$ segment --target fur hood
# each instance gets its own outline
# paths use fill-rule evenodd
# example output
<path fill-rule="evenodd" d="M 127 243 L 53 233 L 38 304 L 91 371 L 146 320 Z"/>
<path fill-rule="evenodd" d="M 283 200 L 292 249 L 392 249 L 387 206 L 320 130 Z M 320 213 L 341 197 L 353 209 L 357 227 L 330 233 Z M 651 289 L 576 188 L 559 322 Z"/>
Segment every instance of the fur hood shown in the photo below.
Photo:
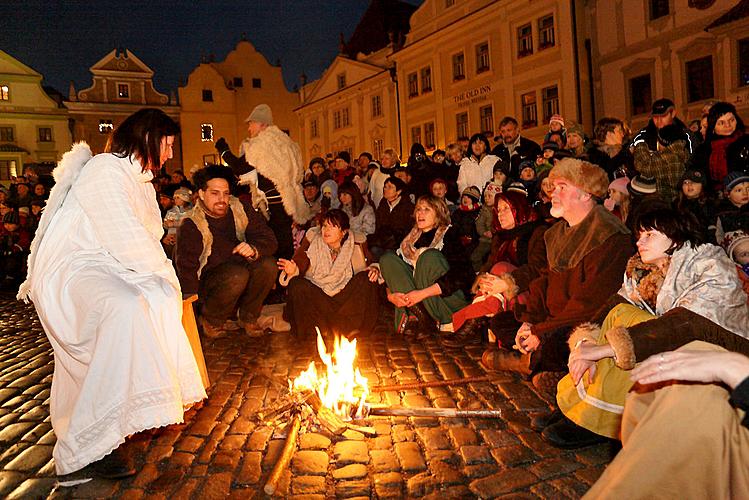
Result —
<path fill-rule="evenodd" d="M 301 151 L 298 144 L 276 126 L 272 125 L 268 127 L 253 138 L 244 140 L 240 146 L 240 153 L 244 155 L 247 162 L 256 169 L 259 174 L 271 180 L 281 196 L 285 211 L 296 223 L 304 224 L 311 218 L 312 214 L 303 194 L 301 185 L 304 173 L 304 166 L 302 162 Z M 245 184 L 251 183 L 254 176 L 251 172 L 240 176 L 240 183 Z"/>

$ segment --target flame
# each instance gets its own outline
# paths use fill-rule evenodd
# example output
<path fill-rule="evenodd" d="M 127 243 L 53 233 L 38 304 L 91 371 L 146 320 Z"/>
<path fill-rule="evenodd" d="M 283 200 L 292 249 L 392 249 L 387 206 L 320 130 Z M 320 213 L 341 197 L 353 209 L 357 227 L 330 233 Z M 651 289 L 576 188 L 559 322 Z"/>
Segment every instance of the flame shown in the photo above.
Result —
<path fill-rule="evenodd" d="M 328 353 L 325 343 L 318 328 L 316 328 L 318 353 L 326 368 L 326 373 L 318 374 L 314 361 L 310 362 L 309 367 L 292 381 L 292 390 L 311 390 L 317 393 L 323 405 L 341 417 L 350 418 L 352 407 L 358 408 L 355 417 L 360 417 L 369 392 L 367 380 L 354 365 L 357 354 L 356 349 L 357 340 L 350 341 L 345 338 L 336 336 L 332 352 Z"/>

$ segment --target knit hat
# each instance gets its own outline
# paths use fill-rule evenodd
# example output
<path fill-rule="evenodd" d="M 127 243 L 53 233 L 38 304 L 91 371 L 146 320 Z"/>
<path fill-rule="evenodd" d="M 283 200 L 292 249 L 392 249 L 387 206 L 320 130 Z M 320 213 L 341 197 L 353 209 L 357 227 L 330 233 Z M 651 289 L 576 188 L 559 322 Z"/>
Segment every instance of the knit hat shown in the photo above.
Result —
<path fill-rule="evenodd" d="M 273 120 L 271 108 L 266 104 L 258 104 L 252 111 L 245 121 L 246 122 L 255 122 L 267 125 L 273 125 Z"/>
<path fill-rule="evenodd" d="M 500 201 L 506 202 L 510 207 L 515 223 L 515 227 L 517 227 L 531 221 L 536 220 L 536 214 L 530 204 L 526 196 L 519 192 L 515 191 L 501 193 L 496 195 L 493 208 L 494 216 L 493 221 L 494 229 L 497 231 L 503 230 L 498 221 L 498 206 Z"/>
<path fill-rule="evenodd" d="M 582 125 L 575 122 L 570 122 L 569 126 L 567 129 L 567 136 L 568 136 L 572 134 L 576 134 L 583 138 L 585 137 L 585 133 L 583 129 Z"/>
<path fill-rule="evenodd" d="M 737 231 L 732 231 L 725 234 L 722 243 L 721 241 L 721 246 L 725 249 L 726 253 L 731 260 L 734 260 L 734 252 L 740 243 L 747 241 L 749 241 L 749 232 L 742 230 L 735 230 Z"/>
<path fill-rule="evenodd" d="M 521 161 L 518 168 L 518 172 L 521 173 L 524 169 L 529 168 L 533 169 L 535 173 L 536 168 L 535 167 L 535 161 L 528 159 Z"/>
<path fill-rule="evenodd" d="M 690 169 L 685 171 L 682 177 L 679 182 L 680 186 L 684 181 L 689 180 L 694 183 L 698 183 L 704 185 L 706 181 L 705 176 L 701 171 L 692 169 Z"/>
<path fill-rule="evenodd" d="M 621 177 L 616 179 L 609 184 L 609 189 L 623 193 L 628 194 L 628 190 L 627 187 L 630 181 L 628 177 Z"/>
<path fill-rule="evenodd" d="M 3 223 L 12 224 L 18 224 L 20 223 L 20 219 L 18 213 L 14 211 L 8 211 L 3 217 Z"/>
<path fill-rule="evenodd" d="M 511 183 L 505 190 L 505 193 L 513 192 L 521 194 L 527 197 L 528 195 L 528 191 L 525 185 L 521 182 L 517 181 Z"/>
<path fill-rule="evenodd" d="M 652 116 L 661 116 L 667 114 L 669 110 L 674 108 L 674 104 L 673 101 L 667 98 L 662 98 L 653 102 L 651 113 Z"/>
<path fill-rule="evenodd" d="M 341 159 L 345 161 L 345 162 L 349 164 L 351 163 L 351 159 L 350 155 L 347 151 L 343 150 L 345 151 L 341 151 L 336 155 L 336 159 Z"/>
<path fill-rule="evenodd" d="M 475 203 L 479 203 L 481 198 L 481 193 L 478 187 L 474 186 L 469 186 L 464 189 L 461 196 L 467 196 L 471 198 Z"/>
<path fill-rule="evenodd" d="M 23 215 L 28 216 L 30 212 L 30 207 L 28 206 L 21 206 L 23 207 L 19 207 L 18 210 L 19 215 Z"/>
<path fill-rule="evenodd" d="M 495 164 L 493 168 L 493 173 L 498 171 L 502 171 L 503 172 L 505 176 L 510 177 L 510 169 L 508 163 L 501 159 L 499 159 Z"/>
<path fill-rule="evenodd" d="M 724 179 L 723 183 L 725 186 L 727 192 L 729 192 L 735 187 L 740 184 L 745 182 L 749 182 L 749 175 L 739 171 L 730 172 Z"/>
<path fill-rule="evenodd" d="M 657 187 L 655 178 L 641 175 L 636 175 L 631 181 L 628 186 L 631 195 L 642 195 L 653 194 L 657 192 Z"/>
<path fill-rule="evenodd" d="M 320 157 L 315 157 L 310 160 L 310 161 L 308 165 L 308 169 L 311 170 L 313 165 L 315 164 L 319 164 L 323 166 L 324 168 L 326 165 L 326 163 L 324 159 Z"/>
<path fill-rule="evenodd" d="M 553 141 L 544 141 L 542 145 L 542 150 L 546 150 L 548 149 L 556 152 L 557 151 L 559 150 L 559 146 L 557 142 Z"/>
<path fill-rule="evenodd" d="M 552 181 L 556 179 L 564 179 L 586 192 L 602 200 L 606 197 L 609 184 L 608 176 L 604 170 L 597 166 L 589 162 L 571 158 L 566 158 L 556 163 L 549 176 Z"/>
<path fill-rule="evenodd" d="M 555 115 L 552 115 L 549 121 L 549 125 L 550 125 L 555 122 L 559 123 L 563 129 L 565 125 L 564 119 L 561 115 L 557 114 L 553 114 Z"/>
<path fill-rule="evenodd" d="M 484 190 L 484 196 L 486 196 L 486 193 L 494 193 L 495 196 L 500 193 L 502 192 L 502 186 L 499 184 L 490 181 L 485 185 Z"/>
<path fill-rule="evenodd" d="M 181 187 L 175 191 L 173 197 L 178 198 L 185 202 L 189 203 L 192 202 L 192 192 L 189 188 Z"/>

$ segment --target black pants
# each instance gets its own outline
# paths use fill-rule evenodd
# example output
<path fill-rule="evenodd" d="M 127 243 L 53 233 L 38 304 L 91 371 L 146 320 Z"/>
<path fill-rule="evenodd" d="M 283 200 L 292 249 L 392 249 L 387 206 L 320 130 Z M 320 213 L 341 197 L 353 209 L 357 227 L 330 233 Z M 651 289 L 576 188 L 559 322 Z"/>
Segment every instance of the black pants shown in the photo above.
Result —
<path fill-rule="evenodd" d="M 278 248 L 275 255 L 279 258 L 291 259 L 294 253 L 292 230 L 293 219 L 286 213 L 281 203 L 273 204 L 269 205 L 269 218 L 268 225 L 273 231 L 278 243 Z"/>
<path fill-rule="evenodd" d="M 264 300 L 274 283 L 277 273 L 276 261 L 271 257 L 263 257 L 253 262 L 234 260 L 228 261 L 202 273 L 199 288 L 199 295 L 202 305 L 202 314 L 211 324 L 220 325 L 226 320 L 234 317 L 237 308 L 239 320 L 250 323 L 257 320 Z"/>
<path fill-rule="evenodd" d="M 562 328 L 553 331 L 546 336 L 537 350 L 532 353 L 530 367 L 533 372 L 550 371 L 566 371 L 570 352 L 567 343 L 571 330 L 567 328 Z M 511 310 L 494 315 L 490 321 L 490 327 L 500 344 L 501 348 L 512 351 L 516 334 L 522 323 L 517 320 Z"/>
<path fill-rule="evenodd" d="M 354 275 L 344 288 L 337 294 L 332 297 L 304 277 L 296 277 L 291 279 L 288 286 L 288 299 L 283 316 L 291 323 L 293 333 L 302 336 L 315 336 L 315 325 L 325 334 L 337 333 L 344 336 L 355 330 L 365 333 L 370 332 L 377 322 L 379 312 L 378 287 L 376 283 L 370 282 L 366 270 Z"/>

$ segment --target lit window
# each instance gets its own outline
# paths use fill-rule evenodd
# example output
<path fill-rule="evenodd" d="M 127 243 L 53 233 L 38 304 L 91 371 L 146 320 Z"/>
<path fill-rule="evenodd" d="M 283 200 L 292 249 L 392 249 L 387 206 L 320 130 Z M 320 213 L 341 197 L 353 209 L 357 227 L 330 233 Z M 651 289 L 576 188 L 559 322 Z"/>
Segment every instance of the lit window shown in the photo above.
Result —
<path fill-rule="evenodd" d="M 559 96 L 558 87 L 556 85 L 548 87 L 542 89 L 542 101 L 543 119 L 544 123 L 548 123 L 552 116 L 559 113 Z"/>
<path fill-rule="evenodd" d="M 468 129 L 468 112 L 463 112 L 456 115 L 456 130 L 458 138 L 465 137 L 469 136 Z"/>
<path fill-rule="evenodd" d="M 118 98 L 123 99 L 129 99 L 130 96 L 129 91 L 129 84 L 125 83 L 118 83 L 117 86 L 117 94 Z"/>
<path fill-rule="evenodd" d="M 209 123 L 202 123 L 201 126 L 201 142 L 213 142 L 213 125 Z"/>
<path fill-rule="evenodd" d="M 539 50 L 541 50 L 555 46 L 554 19 L 553 15 L 548 15 L 538 19 L 538 24 Z"/>
<path fill-rule="evenodd" d="M 252 81 L 252 88 L 258 88 L 256 89 L 262 88 L 262 83 L 260 78 L 253 78 Z"/>
<path fill-rule="evenodd" d="M 39 142 L 52 142 L 52 128 L 48 127 L 40 127 L 38 130 Z"/>
<path fill-rule="evenodd" d="M 669 15 L 670 11 L 670 6 L 669 4 L 670 0 L 650 0 L 649 11 L 650 9 L 650 20 L 653 20 Z"/>
<path fill-rule="evenodd" d="M 426 149 L 433 149 L 435 146 L 435 126 L 434 122 L 429 122 L 424 124 L 424 145 Z"/>
<path fill-rule="evenodd" d="M 529 128 L 537 126 L 537 119 L 536 96 L 535 92 L 531 92 L 522 95 L 521 98 L 522 120 L 522 128 Z"/>
<path fill-rule="evenodd" d="M 338 90 L 340 90 L 346 87 L 346 77 L 345 73 L 342 73 L 337 75 L 337 86 Z"/>
<path fill-rule="evenodd" d="M 411 128 L 411 143 L 413 144 L 417 143 L 421 144 L 421 126 L 416 126 Z"/>
<path fill-rule="evenodd" d="M 213 102 L 213 95 L 212 90 L 207 89 L 203 89 L 202 92 L 202 101 L 205 102 Z"/>
<path fill-rule="evenodd" d="M 5 84 L 1 84 L 3 85 L 0 85 L 0 101 L 9 101 L 9 97 L 10 93 L 9 90 L 9 86 Z"/>
<path fill-rule="evenodd" d="M 525 24 L 527 25 L 520 26 L 517 30 L 518 56 L 519 58 L 527 56 L 533 54 L 532 28 L 531 24 Z"/>
<path fill-rule="evenodd" d="M 639 115 L 647 113 L 650 109 L 652 100 L 651 79 L 651 75 L 647 74 L 630 79 L 629 83 L 630 97 L 630 107 L 631 115 Z"/>
<path fill-rule="evenodd" d="M 749 38 L 745 38 L 738 41 L 738 52 L 739 64 L 738 73 L 739 77 L 738 86 L 749 86 Z"/>
<path fill-rule="evenodd" d="M 407 78 L 408 80 L 408 93 L 409 97 L 413 97 L 418 96 L 419 91 L 418 90 L 418 77 L 416 72 L 408 74 Z"/>
<path fill-rule="evenodd" d="M 0 142 L 14 142 L 14 131 L 13 127 L 2 126 L 0 129 Z"/>
<path fill-rule="evenodd" d="M 688 102 L 693 102 L 713 98 L 714 96 L 714 86 L 713 73 L 712 56 L 706 56 L 701 58 L 690 61 L 686 63 L 687 91 Z"/>
<path fill-rule="evenodd" d="M 493 134 L 493 109 L 491 105 L 490 105 L 479 108 L 480 120 L 481 132 L 486 133 Z"/>
<path fill-rule="evenodd" d="M 381 96 L 377 95 L 372 97 L 371 103 L 372 107 L 371 113 L 373 118 L 382 116 L 382 107 Z"/>
<path fill-rule="evenodd" d="M 101 119 L 103 120 L 99 120 L 99 132 L 102 134 L 106 134 L 110 133 L 113 129 L 113 125 L 112 120 L 107 120 Z"/>
<path fill-rule="evenodd" d="M 243 78 L 241 77 L 234 77 L 233 80 L 233 87 L 236 88 L 242 88 L 243 86 Z"/>
<path fill-rule="evenodd" d="M 476 72 L 481 73 L 490 70 L 489 43 L 483 43 L 476 46 Z"/>
<path fill-rule="evenodd" d="M 317 119 L 312 119 L 310 122 L 310 134 L 311 138 L 315 138 L 319 137 L 318 123 Z"/>
<path fill-rule="evenodd" d="M 464 54 L 461 52 L 452 56 L 453 81 L 463 80 L 465 77 L 465 61 Z"/>
<path fill-rule="evenodd" d="M 421 80 L 421 93 L 432 92 L 431 71 L 431 67 L 425 67 L 420 70 Z"/>

